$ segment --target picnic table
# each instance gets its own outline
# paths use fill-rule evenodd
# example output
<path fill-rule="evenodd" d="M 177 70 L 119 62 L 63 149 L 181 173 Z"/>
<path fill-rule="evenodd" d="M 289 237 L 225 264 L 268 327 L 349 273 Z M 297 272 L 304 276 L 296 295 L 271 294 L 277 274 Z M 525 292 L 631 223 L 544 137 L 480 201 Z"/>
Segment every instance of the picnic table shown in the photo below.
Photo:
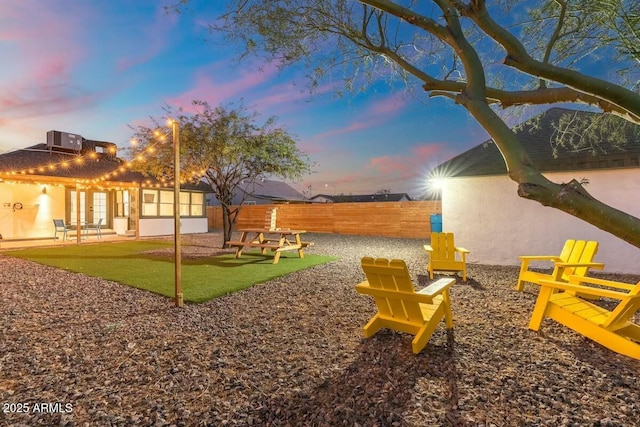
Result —
<path fill-rule="evenodd" d="M 227 241 L 227 246 L 236 248 L 235 258 L 240 258 L 244 249 L 248 247 L 255 247 L 261 249 L 262 254 L 266 254 L 267 249 L 275 252 L 273 264 L 277 264 L 283 251 L 293 250 L 297 250 L 300 258 L 304 258 L 303 249 L 313 244 L 312 242 L 306 242 L 301 240 L 300 235 L 307 232 L 304 230 L 296 230 L 281 228 L 272 230 L 257 228 L 250 228 L 237 230 L 242 233 L 239 241 Z"/>

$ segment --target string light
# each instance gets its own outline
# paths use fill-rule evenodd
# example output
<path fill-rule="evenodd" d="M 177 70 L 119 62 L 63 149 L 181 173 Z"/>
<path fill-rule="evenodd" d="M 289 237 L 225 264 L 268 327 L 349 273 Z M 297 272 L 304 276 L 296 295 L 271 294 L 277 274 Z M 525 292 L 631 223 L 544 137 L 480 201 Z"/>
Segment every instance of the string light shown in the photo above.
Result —
<path fill-rule="evenodd" d="M 153 134 L 158 142 L 151 144 L 145 148 L 143 152 L 139 153 L 131 160 L 127 160 L 113 171 L 92 179 L 75 179 L 77 183 L 87 184 L 91 183 L 95 185 L 99 183 L 108 181 L 110 178 L 119 176 L 119 173 L 125 173 L 127 169 L 132 170 L 136 163 L 145 163 L 148 159 L 146 154 L 152 155 L 158 152 L 156 146 L 166 141 L 167 135 L 156 129 Z M 68 169 L 71 165 L 70 160 L 63 160 L 58 162 L 49 163 L 45 165 L 36 166 L 20 170 L 16 170 L 0 171 L 0 176 L 33 175 L 37 172 L 44 173 L 48 170 L 53 172 L 59 169 Z M 94 151 L 90 151 L 85 154 L 76 156 L 71 162 L 81 166 L 90 160 L 99 161 L 99 153 Z M 205 175 L 205 170 L 188 172 L 184 175 L 192 177 L 194 181 L 198 180 Z M 159 183 L 153 184 L 148 180 L 148 185 L 162 186 L 167 187 L 174 185 L 174 181 L 168 182 L 165 178 L 161 178 Z M 132 138 L 129 143 L 135 147 L 140 143 L 136 138 Z M 107 152 L 114 155 L 118 150 L 114 147 L 108 147 Z M 137 181 L 132 181 L 131 185 L 137 185 Z M 181 178 L 180 183 L 187 182 Z M 167 123 L 171 125 L 172 121 Z M 146 186 L 143 182 L 142 186 Z"/>

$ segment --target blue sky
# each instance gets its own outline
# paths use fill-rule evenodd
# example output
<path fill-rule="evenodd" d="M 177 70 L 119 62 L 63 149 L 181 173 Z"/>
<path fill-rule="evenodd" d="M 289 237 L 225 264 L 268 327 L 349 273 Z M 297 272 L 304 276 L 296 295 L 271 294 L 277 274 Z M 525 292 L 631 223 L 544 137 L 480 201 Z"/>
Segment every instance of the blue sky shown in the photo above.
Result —
<path fill-rule="evenodd" d="M 162 117 L 162 105 L 187 106 L 195 99 L 206 100 L 212 105 L 241 101 L 266 116 L 277 115 L 280 124 L 296 136 L 300 149 L 308 153 L 316 164 L 316 172 L 293 184 L 299 190 L 311 189 L 311 194 L 363 194 L 385 189 L 417 195 L 429 170 L 439 163 L 487 139 L 486 133 L 458 106 L 445 99 L 430 99 L 424 93 L 410 93 L 398 85 L 392 90 L 382 83 L 373 84 L 366 93 L 335 95 L 340 82 L 325 83 L 312 98 L 307 94 L 303 70 L 291 69 L 280 71 L 274 65 L 237 61 L 238 47 L 210 40 L 206 24 L 213 21 L 217 12 L 203 2 L 195 0 L 189 10 L 181 14 L 167 14 L 162 6 L 176 1 L 4 0 L 0 3 L 0 50 L 4 59 L 0 71 L 0 153 L 46 141 L 46 131 L 57 130 L 79 134 L 89 139 L 114 142 L 125 149 L 133 133 L 128 125 L 147 124 L 149 116 Z"/>

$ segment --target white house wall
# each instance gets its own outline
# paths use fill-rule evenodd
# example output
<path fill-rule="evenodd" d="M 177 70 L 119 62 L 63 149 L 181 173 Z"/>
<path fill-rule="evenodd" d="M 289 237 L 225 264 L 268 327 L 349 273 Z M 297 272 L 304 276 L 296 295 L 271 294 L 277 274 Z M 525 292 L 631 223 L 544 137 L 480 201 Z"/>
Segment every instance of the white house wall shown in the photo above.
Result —
<path fill-rule="evenodd" d="M 65 192 L 64 187 L 58 186 L 0 182 L 0 233 L 3 239 L 21 239 L 53 237 L 54 231 L 52 218 L 65 218 Z M 17 203 L 22 204 L 22 209 L 17 209 Z M 42 193 L 45 188 L 47 193 Z"/>
<path fill-rule="evenodd" d="M 65 187 L 58 185 L 0 182 L 0 234 L 3 239 L 43 239 L 52 238 L 54 234 L 53 219 L 65 219 Z M 168 218 L 140 219 L 140 236 L 173 235 L 173 218 Z M 181 234 L 208 232 L 206 218 L 182 218 Z M 13 209 L 16 203 L 22 204 L 22 209 Z M 47 190 L 43 194 L 43 189 Z"/>
<path fill-rule="evenodd" d="M 605 271 L 635 274 L 640 274 L 640 250 L 629 244 L 587 223 L 556 209 L 543 206 L 536 202 L 520 198 L 517 194 L 517 184 L 504 176 L 449 178 L 444 182 L 442 192 L 443 231 L 454 232 L 456 244 L 472 251 L 467 258 L 469 262 L 493 265 L 519 265 L 518 255 L 558 255 L 566 239 L 595 240 L 600 243 L 599 250 L 594 260 L 605 263 Z M 611 206 L 640 218 L 640 169 L 617 169 L 619 170 L 588 171 L 546 174 L 552 181 L 560 183 L 576 179 L 586 178 L 590 181 L 585 187 L 590 194 Z"/>
<path fill-rule="evenodd" d="M 143 237 L 148 236 L 171 235 L 174 234 L 174 218 L 141 218 L 139 221 L 139 236 Z M 180 234 L 199 233 L 206 233 L 208 230 L 207 217 L 203 218 L 181 218 Z"/>

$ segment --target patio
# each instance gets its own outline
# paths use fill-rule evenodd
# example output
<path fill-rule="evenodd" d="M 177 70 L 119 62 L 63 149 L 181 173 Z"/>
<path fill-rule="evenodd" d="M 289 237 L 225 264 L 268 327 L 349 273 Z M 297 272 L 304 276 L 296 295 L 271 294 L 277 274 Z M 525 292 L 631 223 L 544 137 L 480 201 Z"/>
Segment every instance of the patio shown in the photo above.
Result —
<path fill-rule="evenodd" d="M 635 425 L 640 424 L 637 397 L 640 393 L 640 362 L 618 355 L 554 323 L 546 321 L 539 335 L 525 328 L 538 290 L 528 286 L 523 293 L 514 290 L 519 267 L 469 266 L 467 283 L 458 280 L 451 290 L 454 330 L 448 335 L 441 324 L 421 354 L 411 354 L 411 335 L 384 331 L 365 341 L 360 330 L 375 311 L 372 299 L 356 294 L 354 287 L 364 276 L 358 264 L 363 255 L 405 259 L 415 281 L 423 285 L 428 282 L 421 240 L 315 234 L 311 238 L 316 244 L 308 252 L 340 256 L 340 260 L 285 276 L 232 295 L 180 309 L 173 308 L 165 298 L 103 280 L 58 270 L 0 254 L 0 321 L 4 336 L 0 343 L 0 400 L 4 403 L 70 402 L 73 412 L 49 414 L 2 414 L 9 424 L 194 425 L 198 424 L 257 425 L 394 425 Z M 190 244 L 220 246 L 220 234 L 193 235 Z M 636 282 L 640 277 L 604 275 L 621 281 Z"/>
<path fill-rule="evenodd" d="M 41 239 L 12 239 L 0 240 L 0 251 L 4 249 L 10 249 L 32 247 L 40 247 L 66 245 L 73 244 L 77 244 L 76 236 L 73 231 L 68 234 L 68 239 L 64 241 L 60 238 L 54 241 L 53 237 Z M 131 235 L 117 235 L 112 229 L 102 229 L 102 238 L 98 239 L 94 230 L 89 230 L 87 235 L 83 230 L 81 244 L 99 243 L 101 242 L 126 241 L 135 239 L 135 236 Z"/>

